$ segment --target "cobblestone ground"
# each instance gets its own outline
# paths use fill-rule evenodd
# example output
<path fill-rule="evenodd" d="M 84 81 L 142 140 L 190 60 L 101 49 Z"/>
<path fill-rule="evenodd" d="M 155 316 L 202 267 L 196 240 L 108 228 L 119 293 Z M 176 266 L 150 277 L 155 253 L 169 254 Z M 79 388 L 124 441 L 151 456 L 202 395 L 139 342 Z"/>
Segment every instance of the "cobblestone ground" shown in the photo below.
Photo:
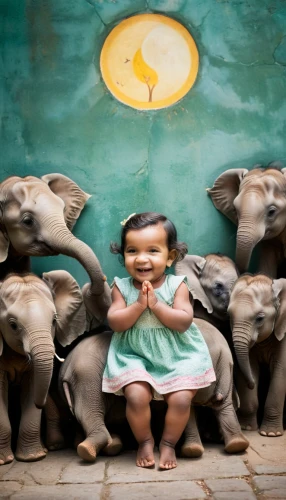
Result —
<path fill-rule="evenodd" d="M 286 499 L 286 436 L 275 438 L 264 438 L 256 432 L 251 432 L 246 434 L 250 441 L 250 447 L 246 452 L 238 455 L 226 455 L 220 445 L 205 445 L 205 453 L 201 459 L 179 459 L 177 468 L 170 471 L 164 471 L 141 469 L 135 466 L 135 452 L 126 452 L 116 457 L 99 457 L 94 465 L 82 462 L 73 450 L 50 452 L 44 460 L 32 463 L 15 462 L 0 467 L 0 498 L 10 500 L 77 500 L 149 500 L 154 499 L 191 500 L 195 499 L 224 500 Z M 158 454 L 156 458 L 158 464 Z"/>

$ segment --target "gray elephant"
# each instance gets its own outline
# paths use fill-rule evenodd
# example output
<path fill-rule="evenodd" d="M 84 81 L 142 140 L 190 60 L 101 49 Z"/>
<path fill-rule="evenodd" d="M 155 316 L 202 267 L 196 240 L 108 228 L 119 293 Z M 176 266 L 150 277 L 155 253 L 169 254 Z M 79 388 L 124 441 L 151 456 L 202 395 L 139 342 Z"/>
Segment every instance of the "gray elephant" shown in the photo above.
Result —
<path fill-rule="evenodd" d="M 42 444 L 40 436 L 41 410 L 45 405 L 53 370 L 53 364 L 55 353 L 54 340 L 55 336 L 61 345 L 66 346 L 72 342 L 85 331 L 87 323 L 87 315 L 81 291 L 77 283 L 70 274 L 65 271 L 54 271 L 44 274 L 43 280 L 31 273 L 23 275 L 9 274 L 0 284 L 0 442 L 0 465 L 11 462 L 14 457 L 11 448 L 11 427 L 8 415 L 8 387 L 9 381 L 21 384 L 21 418 L 16 451 L 15 455 L 18 460 L 27 461 L 39 460 L 45 456 L 47 451 Z"/>
<path fill-rule="evenodd" d="M 101 268 L 99 261 L 89 246 L 74 236 L 71 231 L 85 204 L 90 195 L 81 190 L 77 184 L 67 177 L 60 174 L 50 174 L 39 178 L 30 176 L 22 178 L 14 176 L 8 178 L 0 184 L 0 264 L 0 278 L 4 277 L 10 271 L 18 272 L 29 271 L 29 256 L 43 256 L 56 255 L 60 253 L 73 257 L 81 263 L 89 275 L 91 282 L 83 286 L 83 293 L 86 306 L 94 318 L 98 318 L 98 325 L 104 320 L 111 302 L 111 292 Z"/>
<path fill-rule="evenodd" d="M 85 438 L 77 447 L 78 454 L 83 460 L 94 461 L 100 450 L 109 445 L 111 455 L 117 453 L 121 447 L 118 440 L 114 442 L 106 426 L 111 426 L 115 418 L 122 421 L 124 417 L 124 398 L 110 394 L 104 394 L 101 389 L 103 372 L 112 333 L 103 333 L 96 336 L 85 339 L 76 346 L 66 359 L 61 368 L 59 378 L 60 390 L 64 396 L 72 412 L 84 430 Z M 219 331 L 212 325 L 202 319 L 195 319 L 208 345 L 216 373 L 217 379 L 209 388 L 199 389 L 192 403 L 200 405 L 207 405 L 213 408 L 217 417 L 225 443 L 225 452 L 232 453 L 243 451 L 248 447 L 249 443 L 242 433 L 233 404 L 233 362 L 231 353 L 226 341 Z M 190 420 L 185 432 L 185 440 L 181 449 L 182 455 L 188 457 L 199 457 L 203 452 L 203 448 L 196 424 L 194 413 L 192 411 Z M 51 449 L 56 449 L 62 442 L 60 427 L 60 414 L 48 407 L 52 411 L 47 415 L 48 437 Z"/>
<path fill-rule="evenodd" d="M 286 168 L 279 170 L 273 167 L 277 164 L 273 163 L 268 167 L 262 169 L 260 164 L 250 171 L 246 169 L 228 169 L 215 180 L 213 187 L 207 190 L 215 206 L 219 210 L 238 226 L 236 245 L 236 263 L 241 273 L 248 270 L 251 256 L 254 248 L 261 240 L 261 254 L 259 264 L 259 271 L 276 279 L 279 264 L 283 261 L 286 249 L 285 239 L 286 235 Z"/>
<path fill-rule="evenodd" d="M 203 257 L 195 255 L 186 255 L 182 261 L 175 264 L 175 273 L 178 275 L 187 275 L 188 283 L 194 302 L 194 317 L 204 319 L 212 324 L 221 331 L 228 327 L 229 318 L 227 312 L 231 290 L 238 277 L 238 271 L 233 261 L 227 256 L 220 254 L 210 253 Z"/>
<path fill-rule="evenodd" d="M 269 367 L 270 375 L 270 383 L 264 408 L 264 413 L 262 423 L 260 427 L 260 434 L 272 437 L 283 435 L 283 411 L 286 389 L 286 279 L 273 280 L 265 275 L 260 274 L 255 276 L 245 274 L 236 281 L 231 296 L 228 310 L 230 314 L 234 347 L 242 376 L 236 376 L 236 383 L 241 403 L 238 415 L 242 428 L 248 430 L 254 430 L 258 428 L 257 422 L 258 398 L 257 391 L 261 367 L 265 364 Z"/>

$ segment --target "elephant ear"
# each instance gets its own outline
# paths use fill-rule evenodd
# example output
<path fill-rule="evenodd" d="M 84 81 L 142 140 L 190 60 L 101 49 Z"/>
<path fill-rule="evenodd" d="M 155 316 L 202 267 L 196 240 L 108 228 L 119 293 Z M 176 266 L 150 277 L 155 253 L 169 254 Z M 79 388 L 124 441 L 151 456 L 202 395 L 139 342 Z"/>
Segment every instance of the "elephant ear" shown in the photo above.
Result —
<path fill-rule="evenodd" d="M 286 168 L 282 168 L 281 171 L 284 177 L 286 178 Z"/>
<path fill-rule="evenodd" d="M 274 295 L 275 299 L 279 299 L 280 304 L 277 313 L 274 329 L 274 334 L 280 342 L 284 337 L 286 332 L 286 279 L 281 278 L 273 281 L 272 288 Z"/>
<path fill-rule="evenodd" d="M 1 229 L 1 223 L 0 226 L 0 263 L 5 261 L 7 259 L 9 247 L 10 242 L 9 241 L 6 236 L 6 235 Z"/>
<path fill-rule="evenodd" d="M 208 194 L 210 195 L 214 204 L 216 208 L 220 211 L 234 223 L 236 224 L 238 223 L 237 216 L 233 203 L 238 194 L 241 181 L 246 174 L 248 173 L 248 169 L 228 169 L 216 179 L 214 184 L 212 188 L 207 189 Z"/>
<path fill-rule="evenodd" d="M 0 356 L 2 355 L 3 349 L 3 338 L 0 330 Z"/>
<path fill-rule="evenodd" d="M 56 336 L 60 344 L 64 347 L 68 345 L 79 336 L 83 334 L 86 329 L 86 310 L 84 305 L 81 291 L 79 286 L 75 279 L 67 271 L 61 270 L 43 273 L 42 278 L 52 292 L 57 313 Z"/>
<path fill-rule="evenodd" d="M 198 300 L 207 311 L 210 315 L 213 311 L 213 308 L 200 282 L 200 278 L 206 262 L 205 258 L 195 255 L 186 255 L 183 260 L 176 263 L 175 268 L 175 275 L 185 275 L 187 276 L 189 288 L 194 300 Z"/>
<path fill-rule="evenodd" d="M 67 226 L 70 231 L 75 224 L 86 202 L 91 196 L 83 191 L 76 183 L 67 177 L 61 174 L 55 173 L 42 176 L 41 178 L 44 182 L 48 184 L 49 188 L 58 196 L 64 201 L 65 205 L 65 210 L 64 215 Z"/>

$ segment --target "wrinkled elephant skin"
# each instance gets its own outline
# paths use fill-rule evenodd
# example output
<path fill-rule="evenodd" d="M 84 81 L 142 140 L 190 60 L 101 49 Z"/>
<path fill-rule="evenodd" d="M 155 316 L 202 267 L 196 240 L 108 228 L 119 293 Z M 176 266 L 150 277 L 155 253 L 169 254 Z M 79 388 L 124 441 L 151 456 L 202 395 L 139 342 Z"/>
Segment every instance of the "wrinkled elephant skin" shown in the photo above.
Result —
<path fill-rule="evenodd" d="M 45 405 L 53 370 L 53 365 L 55 353 L 54 342 L 54 336 L 64 346 L 70 343 L 85 331 L 86 323 L 86 313 L 80 288 L 70 274 L 65 271 L 56 271 L 49 273 L 45 273 L 45 281 L 32 274 L 20 275 L 9 275 L 0 284 L 0 441 L 0 465 L 11 462 L 14 458 L 11 448 L 11 427 L 8 415 L 8 389 L 9 381 L 21 384 L 21 419 L 15 457 L 23 461 L 34 461 L 43 458 L 47 451 L 42 444 L 40 435 L 41 415 L 41 409 Z M 49 280 L 52 286 L 48 286 Z"/>
<path fill-rule="evenodd" d="M 246 169 L 231 169 L 227 170 L 217 178 L 213 187 L 207 190 L 216 208 L 229 218 L 233 222 L 238 225 L 236 245 L 236 263 L 241 273 L 247 271 L 253 250 L 260 241 L 261 243 L 261 253 L 258 271 L 276 279 L 278 265 L 283 261 L 286 251 L 286 168 L 280 170 L 271 168 L 272 164 L 267 168 L 255 168 L 250 171 Z"/>
<path fill-rule="evenodd" d="M 228 310 L 231 318 L 233 342 L 237 360 L 240 369 L 236 375 L 236 382 L 241 404 L 238 414 L 242 428 L 248 430 L 257 430 L 258 390 L 260 367 L 265 364 L 269 367 L 270 375 L 270 384 L 265 402 L 263 419 L 260 428 L 260 434 L 271 437 L 281 436 L 283 432 L 283 410 L 286 391 L 286 340 L 285 336 L 286 326 L 286 279 L 273 280 L 265 275 L 247 275 L 240 277 L 235 284 L 231 296 Z"/>
<path fill-rule="evenodd" d="M 208 254 L 203 257 L 195 255 L 186 255 L 184 259 L 175 265 L 175 271 L 177 275 L 187 275 L 189 288 L 194 302 L 194 316 L 205 320 L 211 323 L 220 330 L 225 327 L 229 320 L 227 313 L 228 304 L 232 288 L 238 277 L 238 271 L 233 261 L 227 256 L 220 254 Z"/>
<path fill-rule="evenodd" d="M 94 461 L 100 450 L 109 445 L 113 455 L 120 450 L 113 441 L 104 422 L 109 419 L 110 425 L 113 418 L 124 419 L 122 404 L 126 400 L 122 397 L 102 393 L 102 377 L 112 333 L 103 333 L 83 340 L 78 344 L 65 360 L 60 371 L 59 382 L 59 388 L 63 397 L 83 429 L 85 435 L 84 439 L 78 446 L 78 454 L 85 460 Z M 226 341 L 217 329 L 203 320 L 195 319 L 196 323 L 202 332 L 210 350 L 217 379 L 209 388 L 199 390 L 194 400 L 195 404 L 212 406 L 218 419 L 225 442 L 225 451 L 232 453 L 243 451 L 248 447 L 248 441 L 242 434 L 233 405 L 232 397 L 233 393 L 233 365 L 232 356 Z M 188 457 L 197 457 L 203 453 L 203 448 L 197 428 L 195 418 L 192 411 L 189 423 L 185 432 L 185 440 L 182 447 L 182 455 Z M 55 450 L 62 441 L 60 429 L 60 421 L 55 422 L 55 412 L 52 403 L 46 407 L 47 415 L 47 434 L 49 443 L 48 447 Z M 57 426 L 57 433 L 53 432 Z"/>
<path fill-rule="evenodd" d="M 45 256 L 61 254 L 67 255 L 76 259 L 83 265 L 90 278 L 89 300 L 87 307 L 94 316 L 99 318 L 98 325 L 105 319 L 111 294 L 97 257 L 89 246 L 74 236 L 71 231 L 90 195 L 81 190 L 78 185 L 66 176 L 59 174 L 49 174 L 40 178 L 29 176 L 23 178 L 12 176 L 0 183 L 0 276 L 4 277 L 10 271 L 18 272 L 29 271 L 29 256 Z"/>

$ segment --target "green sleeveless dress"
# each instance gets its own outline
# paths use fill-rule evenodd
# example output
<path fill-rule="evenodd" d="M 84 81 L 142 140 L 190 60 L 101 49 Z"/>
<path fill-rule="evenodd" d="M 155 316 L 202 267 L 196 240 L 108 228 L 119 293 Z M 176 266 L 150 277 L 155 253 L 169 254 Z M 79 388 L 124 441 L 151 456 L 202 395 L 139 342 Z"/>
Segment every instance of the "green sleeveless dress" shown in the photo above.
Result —
<path fill-rule="evenodd" d="M 162 394 L 188 389 L 197 389 L 209 386 L 216 379 L 208 348 L 202 335 L 194 321 L 185 333 L 181 333 L 169 329 L 162 324 L 151 310 L 147 308 L 131 328 L 123 332 L 115 332 L 112 337 L 103 377 L 102 391 L 119 395 L 123 394 L 122 388 L 128 384 L 137 381 L 146 381 L 153 389 L 153 399 L 163 399 Z M 172 307 L 176 290 L 183 281 L 187 284 L 187 278 L 183 276 L 166 275 L 165 281 L 161 287 L 154 290 L 157 298 Z M 139 290 L 134 287 L 132 277 L 120 279 L 115 277 L 114 282 L 120 291 L 128 306 L 138 299 Z"/>

